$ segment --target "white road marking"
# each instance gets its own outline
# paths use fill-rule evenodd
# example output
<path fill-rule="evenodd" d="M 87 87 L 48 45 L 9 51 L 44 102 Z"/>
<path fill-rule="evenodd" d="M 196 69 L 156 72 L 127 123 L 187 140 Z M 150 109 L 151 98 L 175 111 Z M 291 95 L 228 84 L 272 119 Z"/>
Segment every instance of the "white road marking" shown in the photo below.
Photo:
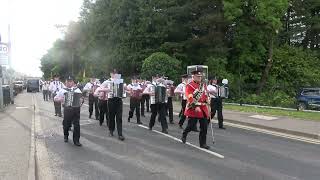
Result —
<path fill-rule="evenodd" d="M 253 116 L 249 116 L 249 117 L 257 119 L 268 120 L 269 121 L 279 119 L 276 117 L 267 116 L 261 115 L 251 115 Z"/>
<path fill-rule="evenodd" d="M 210 154 L 219 158 L 222 158 L 223 160 L 224 156 L 215 152 L 205 149 L 199 147 L 188 142 L 186 142 L 186 144 L 199 150 Z M 167 134 L 160 132 L 156 130 L 152 130 L 152 131 L 165 136 L 174 140 L 178 142 L 181 142 L 181 140 L 177 138 Z M 149 129 L 149 128 L 143 125 L 137 125 L 140 127 L 147 129 Z"/>
<path fill-rule="evenodd" d="M 292 135 L 287 134 L 273 131 L 263 129 L 252 127 L 242 125 L 226 122 L 224 122 L 224 124 L 229 126 L 241 129 L 243 129 L 257 132 L 271 135 L 285 138 L 295 140 L 309 143 L 314 144 L 320 144 L 320 140 L 319 140 L 308 138 Z M 218 121 L 213 121 L 216 122 Z"/>
<path fill-rule="evenodd" d="M 46 145 L 45 144 L 45 139 L 43 138 L 38 138 L 40 139 L 36 139 L 36 155 L 37 169 L 38 179 L 54 180 L 52 173 L 51 172 L 50 166 L 49 157 Z M 37 134 L 41 134 L 39 133 L 43 132 L 41 125 L 39 111 L 39 107 L 36 100 L 34 100 L 35 107 L 35 111 L 34 116 L 35 114 L 35 121 L 34 119 L 35 125 L 35 133 Z"/>
<path fill-rule="evenodd" d="M 28 109 L 30 107 L 16 107 L 16 109 Z"/>
<path fill-rule="evenodd" d="M 36 174 L 35 170 L 36 162 L 35 155 L 36 155 L 35 138 L 35 113 L 32 114 L 31 125 L 31 134 L 30 151 L 29 157 L 28 172 L 28 180 L 34 180 L 36 179 L 35 174 Z M 34 96 L 32 96 L 32 104 L 34 104 L 35 100 L 34 101 Z"/>

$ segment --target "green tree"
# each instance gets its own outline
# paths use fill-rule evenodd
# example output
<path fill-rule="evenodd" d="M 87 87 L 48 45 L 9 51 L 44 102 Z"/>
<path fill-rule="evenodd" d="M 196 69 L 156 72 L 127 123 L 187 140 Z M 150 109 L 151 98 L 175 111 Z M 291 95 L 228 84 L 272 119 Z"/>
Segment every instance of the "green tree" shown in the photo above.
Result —
<path fill-rule="evenodd" d="M 142 67 L 142 75 L 146 78 L 150 78 L 155 75 L 164 75 L 168 77 L 170 79 L 176 80 L 178 79 L 181 68 L 180 63 L 181 65 L 181 62 L 175 58 L 171 57 L 165 53 L 161 52 L 157 52 L 155 53 L 154 53 L 144 60 Z"/>

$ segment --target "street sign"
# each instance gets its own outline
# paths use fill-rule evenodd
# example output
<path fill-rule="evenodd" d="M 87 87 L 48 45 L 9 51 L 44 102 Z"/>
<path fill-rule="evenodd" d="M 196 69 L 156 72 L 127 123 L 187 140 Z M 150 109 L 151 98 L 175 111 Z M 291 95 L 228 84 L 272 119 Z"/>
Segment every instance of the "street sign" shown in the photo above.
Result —
<path fill-rule="evenodd" d="M 4 43 L 0 43 L 0 65 L 9 65 L 9 48 L 8 44 Z"/>

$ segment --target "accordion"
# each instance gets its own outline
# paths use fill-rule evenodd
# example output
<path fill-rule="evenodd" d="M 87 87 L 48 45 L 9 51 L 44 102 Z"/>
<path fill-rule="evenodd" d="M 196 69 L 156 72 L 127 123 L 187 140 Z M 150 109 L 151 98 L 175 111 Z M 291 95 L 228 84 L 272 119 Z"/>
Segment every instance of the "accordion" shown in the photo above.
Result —
<path fill-rule="evenodd" d="M 109 81 L 107 85 L 108 89 L 110 89 L 110 91 L 108 95 L 108 98 L 121 98 L 125 97 L 124 94 L 125 93 L 124 88 L 124 84 L 122 83 L 117 84 L 112 81 Z"/>
<path fill-rule="evenodd" d="M 223 98 L 228 98 L 229 94 L 229 88 L 225 86 L 217 86 L 218 93 L 218 97 Z"/>
<path fill-rule="evenodd" d="M 137 99 L 141 99 L 142 95 L 142 90 L 138 84 L 133 84 L 132 86 L 131 93 L 131 97 Z"/>
<path fill-rule="evenodd" d="M 151 104 L 166 103 L 166 96 L 167 90 L 165 86 L 157 85 L 159 86 L 152 86 L 152 91 L 153 91 L 155 95 L 150 97 Z"/>
<path fill-rule="evenodd" d="M 76 90 L 74 89 L 66 89 L 67 92 L 65 92 L 64 97 L 65 97 L 64 100 L 64 106 L 67 107 L 80 107 L 81 105 L 80 99 L 81 99 L 82 94 L 74 91 Z"/>

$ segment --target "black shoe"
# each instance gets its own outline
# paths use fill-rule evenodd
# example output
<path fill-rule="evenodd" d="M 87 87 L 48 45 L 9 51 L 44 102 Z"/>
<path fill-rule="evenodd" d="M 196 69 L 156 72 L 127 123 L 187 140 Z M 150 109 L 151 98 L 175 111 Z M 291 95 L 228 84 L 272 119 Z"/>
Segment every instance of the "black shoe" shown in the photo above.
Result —
<path fill-rule="evenodd" d="M 172 121 L 170 121 L 170 124 L 174 124 L 174 122 Z"/>
<path fill-rule="evenodd" d="M 145 115 L 141 115 L 143 117 L 147 117 Z"/>
<path fill-rule="evenodd" d="M 152 131 L 152 127 L 149 127 L 149 130 Z"/>
<path fill-rule="evenodd" d="M 76 146 L 80 146 L 78 147 L 82 146 L 82 144 L 78 142 L 74 142 L 75 147 Z"/>
<path fill-rule="evenodd" d="M 182 129 L 183 129 L 183 126 L 179 124 L 179 128 Z"/>
<path fill-rule="evenodd" d="M 100 122 L 101 123 L 99 123 L 101 127 L 103 123 Z"/>
<path fill-rule="evenodd" d="M 128 117 L 128 122 L 130 122 L 130 117 Z"/>
<path fill-rule="evenodd" d="M 64 137 L 64 142 L 67 143 L 68 141 L 68 137 Z"/>
<path fill-rule="evenodd" d="M 203 145 L 201 145 L 200 148 L 206 149 L 210 149 L 210 146 L 209 146 L 205 144 Z"/>
<path fill-rule="evenodd" d="M 62 117 L 62 114 L 59 114 L 59 117 Z"/>
<path fill-rule="evenodd" d="M 57 114 L 54 115 L 57 116 Z"/>
<path fill-rule="evenodd" d="M 110 131 L 109 134 L 109 136 L 112 136 L 110 137 L 114 136 L 113 133 L 113 131 Z"/>
<path fill-rule="evenodd" d="M 163 132 L 161 133 L 168 134 L 168 132 L 166 129 L 161 131 Z"/>
<path fill-rule="evenodd" d="M 227 130 L 226 129 L 225 127 L 219 127 L 219 129 Z"/>
<path fill-rule="evenodd" d="M 182 137 L 181 139 L 182 143 L 184 143 L 185 145 L 186 141 L 186 137 Z"/>
<path fill-rule="evenodd" d="M 138 122 L 136 123 L 140 125 L 144 124 L 140 121 Z"/>
<path fill-rule="evenodd" d="M 92 117 L 92 115 L 89 115 L 89 119 L 93 118 Z"/>
<path fill-rule="evenodd" d="M 121 135 L 117 138 L 121 141 L 124 141 L 126 139 Z"/>

